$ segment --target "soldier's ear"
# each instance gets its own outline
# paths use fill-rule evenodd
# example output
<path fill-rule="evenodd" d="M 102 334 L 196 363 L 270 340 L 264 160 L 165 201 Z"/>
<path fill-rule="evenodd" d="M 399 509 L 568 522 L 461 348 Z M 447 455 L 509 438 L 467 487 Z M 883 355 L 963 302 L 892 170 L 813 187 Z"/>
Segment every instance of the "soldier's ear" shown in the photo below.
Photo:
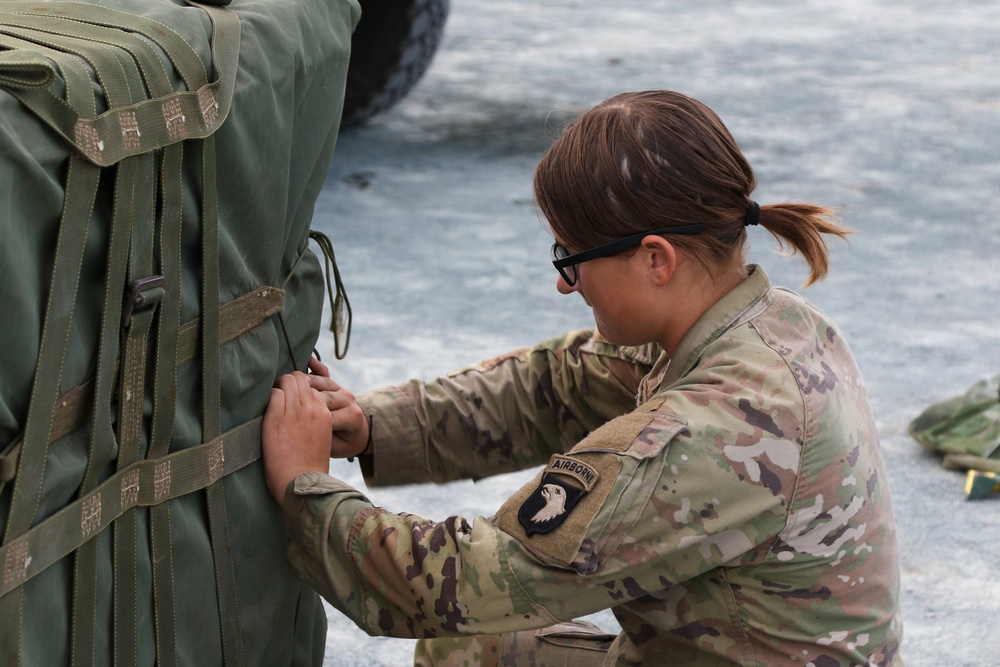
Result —
<path fill-rule="evenodd" d="M 670 280 L 676 270 L 678 258 L 676 248 L 663 237 L 651 235 L 643 239 L 641 246 L 645 263 L 644 267 L 653 283 L 658 286 L 666 285 Z"/>

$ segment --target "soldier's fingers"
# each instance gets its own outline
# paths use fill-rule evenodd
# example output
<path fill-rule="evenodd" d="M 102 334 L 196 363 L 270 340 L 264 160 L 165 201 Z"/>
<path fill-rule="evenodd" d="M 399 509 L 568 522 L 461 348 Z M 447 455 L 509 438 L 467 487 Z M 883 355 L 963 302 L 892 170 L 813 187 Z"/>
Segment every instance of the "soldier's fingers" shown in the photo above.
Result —
<path fill-rule="evenodd" d="M 295 398 L 301 405 L 308 405 L 314 402 L 313 392 L 309 382 L 308 376 L 300 371 L 296 371 L 292 375 L 297 392 Z"/>
<path fill-rule="evenodd" d="M 335 393 L 329 392 L 321 392 L 326 408 L 331 412 L 337 409 L 338 403 L 337 398 Z"/>
<path fill-rule="evenodd" d="M 293 401 L 297 402 L 299 393 L 297 384 L 293 375 L 290 374 L 279 377 L 275 382 L 274 387 L 282 391 L 284 396 L 284 402 L 286 406 Z"/>
<path fill-rule="evenodd" d="M 308 368 L 314 375 L 324 377 L 330 377 L 330 373 L 328 367 L 316 358 L 310 357 L 308 364 Z"/>
<path fill-rule="evenodd" d="M 357 431 L 367 424 L 366 418 L 363 412 L 357 404 L 352 402 L 351 404 L 342 406 L 331 410 L 331 421 L 334 431 Z"/>
<path fill-rule="evenodd" d="M 268 411 L 276 412 L 279 414 L 284 414 L 286 410 L 286 393 L 281 389 L 273 386 L 268 405 Z"/>
<path fill-rule="evenodd" d="M 330 411 L 334 411 L 356 405 L 356 400 L 354 394 L 347 390 L 342 388 L 335 392 L 323 392 L 326 405 Z"/>
<path fill-rule="evenodd" d="M 307 377 L 311 386 L 315 389 L 321 391 L 329 391 L 334 392 L 340 390 L 341 386 L 336 382 L 327 376 L 313 375 L 306 376 Z"/>

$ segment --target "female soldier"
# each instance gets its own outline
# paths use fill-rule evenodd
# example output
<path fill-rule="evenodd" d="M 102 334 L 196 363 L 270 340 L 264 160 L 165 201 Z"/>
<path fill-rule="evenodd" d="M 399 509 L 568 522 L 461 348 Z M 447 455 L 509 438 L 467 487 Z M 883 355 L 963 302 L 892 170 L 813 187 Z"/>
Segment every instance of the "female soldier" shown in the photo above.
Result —
<path fill-rule="evenodd" d="M 535 171 L 535 197 L 555 237 L 552 253 L 561 294 L 579 293 L 593 310 L 597 331 L 576 332 L 427 383 L 414 382 L 355 397 L 324 375 L 291 374 L 278 380 L 264 421 L 264 456 L 269 489 L 284 507 L 294 571 L 370 634 L 425 638 L 417 647 L 417 664 L 901 665 L 897 550 L 887 480 L 863 381 L 838 328 L 799 295 L 771 286 L 762 268 L 744 264 L 745 226 L 758 224 L 806 258 L 814 282 L 828 271 L 824 234 L 847 235 L 824 208 L 799 204 L 756 205 L 754 173 L 722 122 L 707 106 L 675 92 L 652 91 L 617 95 L 586 113 L 555 142 Z M 329 457 L 359 456 L 368 483 L 385 485 L 479 477 L 545 463 L 535 480 L 513 494 L 493 517 L 435 522 L 374 507 L 360 492 L 327 475 Z M 572 618 L 612 607 L 623 629 L 618 637 L 603 636 Z"/>

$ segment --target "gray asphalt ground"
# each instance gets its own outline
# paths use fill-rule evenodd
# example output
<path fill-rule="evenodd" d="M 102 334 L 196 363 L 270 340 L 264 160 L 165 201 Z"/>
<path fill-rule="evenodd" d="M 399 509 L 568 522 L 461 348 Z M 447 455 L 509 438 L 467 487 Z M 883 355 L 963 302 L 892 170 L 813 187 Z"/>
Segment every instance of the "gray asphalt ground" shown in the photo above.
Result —
<path fill-rule="evenodd" d="M 833 246 L 831 276 L 803 293 L 841 325 L 867 378 L 892 484 L 903 565 L 902 602 L 906 628 L 902 654 L 909 667 L 987 666 L 1000 664 L 1000 554 L 1000 496 L 974 503 L 963 500 L 963 474 L 945 470 L 909 437 L 906 425 L 930 403 L 962 392 L 976 380 L 1000 369 L 1000 75 L 1000 4 L 992 0 L 785 0 L 697 3 L 668 0 L 454 1 L 443 45 L 427 76 L 403 103 L 359 129 L 343 133 L 313 224 L 333 238 L 355 316 L 350 355 L 333 367 L 335 376 L 356 391 L 417 377 L 426 378 L 593 322 L 580 299 L 558 295 L 548 253 L 550 241 L 531 203 L 531 170 L 561 123 L 612 94 L 629 89 L 672 88 L 699 98 L 721 114 L 756 169 L 760 203 L 796 200 L 837 206 L 856 236 Z M 531 472 L 473 482 L 370 491 L 376 504 L 434 519 L 491 514 Z M 327 665 L 409 665 L 412 641 L 369 638 L 331 609 Z M 800 259 L 779 256 L 765 231 L 752 230 L 751 259 L 764 265 L 775 283 L 796 288 L 807 278 Z M 354 466 L 337 462 L 333 473 L 364 488 Z M 332 337 L 325 333 L 318 350 L 332 358 Z M 614 618 L 604 613 L 596 622 L 614 630 Z"/>

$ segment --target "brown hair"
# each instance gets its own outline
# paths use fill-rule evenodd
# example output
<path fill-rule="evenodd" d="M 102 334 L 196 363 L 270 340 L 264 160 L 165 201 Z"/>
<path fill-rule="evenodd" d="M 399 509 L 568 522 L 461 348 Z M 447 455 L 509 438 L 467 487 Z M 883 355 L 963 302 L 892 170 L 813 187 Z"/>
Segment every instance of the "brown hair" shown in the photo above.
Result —
<path fill-rule="evenodd" d="M 710 272 L 740 257 L 746 239 L 745 222 L 756 180 L 753 171 L 724 124 L 713 111 L 699 101 L 671 91 L 627 92 L 607 99 L 572 123 L 545 153 L 534 174 L 535 200 L 555 235 L 578 251 L 622 237 L 664 227 L 701 223 L 707 227 L 700 235 L 670 237 L 670 241 L 700 262 Z M 828 253 L 823 233 L 844 237 L 851 232 L 837 223 L 831 209 L 807 204 L 784 203 L 760 206 L 759 223 L 777 239 L 780 247 L 801 253 L 811 268 L 807 285 L 824 277 L 828 268 Z"/>

